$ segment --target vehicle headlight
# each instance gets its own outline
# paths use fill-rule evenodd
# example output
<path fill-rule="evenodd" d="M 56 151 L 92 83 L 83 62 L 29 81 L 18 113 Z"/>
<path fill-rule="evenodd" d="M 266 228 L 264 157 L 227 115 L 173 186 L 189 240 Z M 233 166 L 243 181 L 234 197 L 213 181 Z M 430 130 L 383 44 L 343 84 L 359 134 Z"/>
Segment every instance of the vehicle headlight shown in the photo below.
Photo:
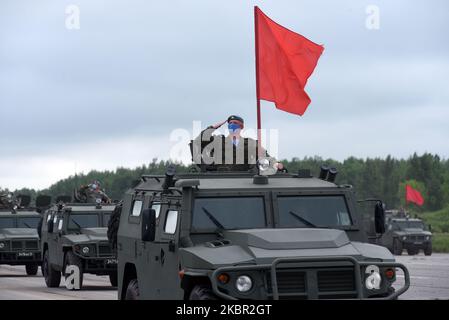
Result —
<path fill-rule="evenodd" d="M 365 281 L 365 287 L 369 290 L 379 289 L 381 284 L 382 279 L 379 271 L 379 267 L 375 265 L 370 265 L 365 269 L 365 273 L 368 274 Z"/>
<path fill-rule="evenodd" d="M 402 236 L 402 240 L 406 241 L 405 240 L 408 238 L 406 236 Z"/>
<path fill-rule="evenodd" d="M 235 285 L 238 291 L 243 292 L 248 292 L 252 287 L 252 281 L 250 277 L 246 275 L 242 275 L 237 278 Z"/>
<path fill-rule="evenodd" d="M 426 236 L 426 238 L 425 238 L 427 241 L 430 240 L 430 236 Z"/>
<path fill-rule="evenodd" d="M 6 248 L 5 247 L 5 243 L 1 242 L 0 243 L 0 249 Z"/>
<path fill-rule="evenodd" d="M 91 251 L 90 250 L 88 246 L 84 246 L 82 249 L 83 254 L 87 254 Z"/>

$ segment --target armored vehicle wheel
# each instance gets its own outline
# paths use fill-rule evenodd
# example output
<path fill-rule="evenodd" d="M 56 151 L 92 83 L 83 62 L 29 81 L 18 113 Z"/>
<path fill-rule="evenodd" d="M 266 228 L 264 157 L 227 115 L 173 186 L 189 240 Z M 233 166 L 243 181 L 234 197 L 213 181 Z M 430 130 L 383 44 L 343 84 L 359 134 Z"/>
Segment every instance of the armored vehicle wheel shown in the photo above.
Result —
<path fill-rule="evenodd" d="M 27 275 L 36 275 L 38 271 L 38 264 L 36 263 L 29 263 L 31 264 L 26 264 L 25 267 Z"/>
<path fill-rule="evenodd" d="M 432 244 L 430 244 L 424 249 L 424 253 L 427 257 L 428 256 L 432 255 L 432 250 L 433 252 L 432 248 Z"/>
<path fill-rule="evenodd" d="M 129 283 L 127 289 L 126 288 L 125 300 L 138 300 L 140 295 L 139 290 L 138 282 L 137 279 L 132 279 Z"/>
<path fill-rule="evenodd" d="M 83 280 L 83 267 L 81 259 L 77 256 L 71 251 L 66 252 L 65 261 L 65 265 L 64 269 L 65 279 L 67 279 L 69 275 L 65 273 L 66 267 L 70 265 L 73 265 L 78 267 L 79 271 L 79 286 L 80 290 L 82 288 Z"/>
<path fill-rule="evenodd" d="M 58 271 L 53 269 L 50 264 L 49 259 L 49 255 L 48 251 L 49 250 L 45 251 L 44 257 L 42 265 L 42 271 L 47 287 L 59 287 L 61 278 L 61 272 Z"/>
<path fill-rule="evenodd" d="M 217 298 L 214 294 L 210 287 L 205 285 L 196 285 L 192 290 L 189 297 L 189 300 L 217 300 Z"/>
<path fill-rule="evenodd" d="M 407 249 L 407 252 L 409 256 L 418 254 L 419 250 L 418 250 L 414 248 L 409 248 L 411 249 Z"/>
<path fill-rule="evenodd" d="M 114 273 L 110 273 L 109 276 L 110 282 L 113 287 L 117 287 L 118 285 L 118 277 L 117 272 L 112 272 Z"/>
<path fill-rule="evenodd" d="M 398 239 L 394 239 L 393 246 L 393 254 L 398 255 L 402 255 L 403 248 L 402 244 Z"/>

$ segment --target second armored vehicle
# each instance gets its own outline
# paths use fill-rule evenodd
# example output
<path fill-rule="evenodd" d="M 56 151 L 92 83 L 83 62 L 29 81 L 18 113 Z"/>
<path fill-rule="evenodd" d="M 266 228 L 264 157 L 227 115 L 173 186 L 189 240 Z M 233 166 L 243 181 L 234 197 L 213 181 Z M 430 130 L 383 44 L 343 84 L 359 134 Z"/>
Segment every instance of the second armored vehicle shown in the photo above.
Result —
<path fill-rule="evenodd" d="M 42 269 L 47 287 L 59 287 L 62 275 L 68 278 L 67 266 L 76 266 L 79 271 L 79 287 L 82 287 L 83 273 L 89 273 L 97 275 L 108 275 L 112 286 L 117 286 L 117 263 L 116 256 L 107 240 L 107 225 L 110 217 L 115 208 L 113 204 L 103 202 L 108 202 L 103 193 L 87 192 L 85 196 L 78 194 L 76 198 L 83 203 L 58 203 L 45 212 L 42 228 L 42 252 L 43 256 Z"/>

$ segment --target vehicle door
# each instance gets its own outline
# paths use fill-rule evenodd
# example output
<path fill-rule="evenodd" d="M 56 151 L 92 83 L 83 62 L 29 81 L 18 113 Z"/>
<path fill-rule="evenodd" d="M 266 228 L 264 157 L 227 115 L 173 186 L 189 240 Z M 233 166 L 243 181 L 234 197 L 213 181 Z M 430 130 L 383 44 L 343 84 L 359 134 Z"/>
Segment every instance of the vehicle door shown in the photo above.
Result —
<path fill-rule="evenodd" d="M 161 207 L 161 211 L 158 218 L 158 223 L 156 237 L 158 244 L 158 250 L 155 258 L 156 264 L 154 270 L 155 278 L 154 299 L 183 299 L 183 291 L 181 288 L 179 273 L 180 269 L 179 252 L 179 236 L 181 208 L 179 204 L 180 200 L 171 199 L 169 200 L 163 200 Z"/>

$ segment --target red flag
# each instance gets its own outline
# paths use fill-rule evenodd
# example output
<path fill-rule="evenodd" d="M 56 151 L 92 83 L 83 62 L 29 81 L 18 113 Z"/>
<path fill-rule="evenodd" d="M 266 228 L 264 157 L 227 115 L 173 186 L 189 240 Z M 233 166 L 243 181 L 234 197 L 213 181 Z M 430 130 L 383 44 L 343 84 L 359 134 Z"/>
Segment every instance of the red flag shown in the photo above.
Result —
<path fill-rule="evenodd" d="M 406 185 L 406 202 L 412 202 L 420 206 L 421 206 L 424 204 L 424 200 L 421 194 L 418 190 L 413 189 L 410 185 Z"/>
<path fill-rule="evenodd" d="M 255 7 L 256 43 L 256 67 L 259 86 L 258 98 L 274 102 L 277 108 L 294 114 L 303 115 L 311 101 L 304 89 L 308 79 L 312 73 L 324 49 L 323 46 L 316 44 L 299 34 L 291 31 L 278 24 L 265 15 L 258 7 Z"/>

